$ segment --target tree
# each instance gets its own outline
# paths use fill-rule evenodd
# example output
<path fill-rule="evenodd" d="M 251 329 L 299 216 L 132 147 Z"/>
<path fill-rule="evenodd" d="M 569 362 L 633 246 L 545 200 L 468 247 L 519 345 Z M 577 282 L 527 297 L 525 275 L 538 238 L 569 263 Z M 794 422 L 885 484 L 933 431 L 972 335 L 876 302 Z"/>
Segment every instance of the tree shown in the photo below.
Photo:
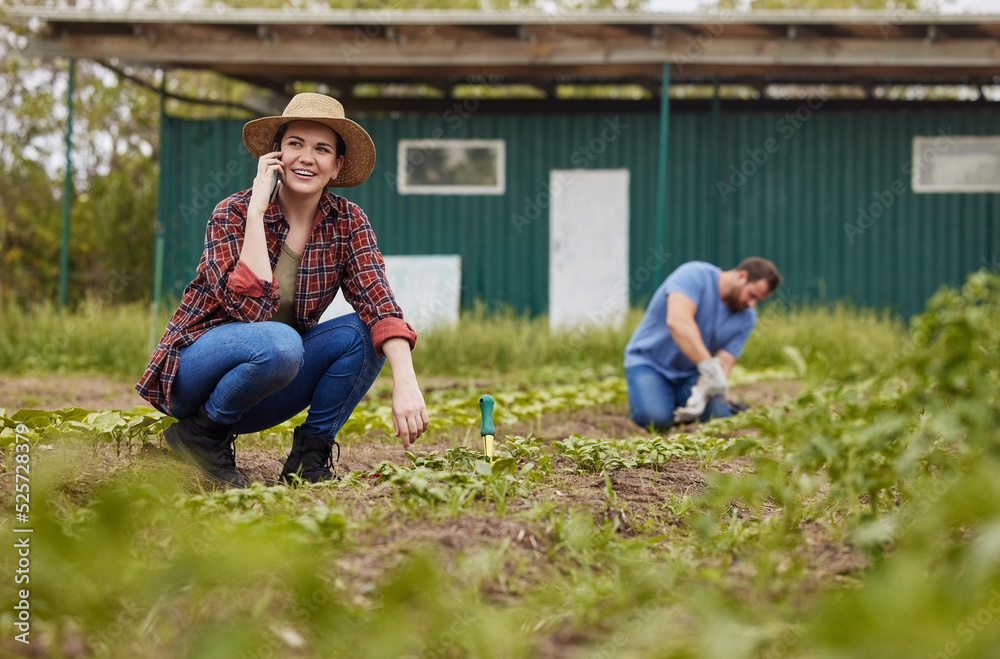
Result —
<path fill-rule="evenodd" d="M 24 298 L 39 299 L 47 294 L 43 282 L 50 280 L 54 268 L 58 263 L 59 220 L 58 199 L 54 182 L 43 164 L 54 159 L 52 135 L 58 135 L 61 123 L 55 112 L 58 71 L 54 66 L 20 57 L 26 42 L 25 35 L 4 28 L 0 33 L 0 114 L 4 119 L 0 123 L 0 179 L 4 184 L 0 196 L 0 299 L 9 298 L 16 287 Z"/>
<path fill-rule="evenodd" d="M 69 299 L 77 302 L 88 297 L 117 302 L 148 298 L 151 293 L 158 169 L 159 95 L 156 90 L 164 78 L 155 71 L 116 71 L 95 61 L 79 60 L 77 64 L 73 108 L 72 163 L 73 177 Z M 55 300 L 58 288 L 67 111 L 68 61 L 50 61 L 26 56 L 27 34 L 20 28 L 0 25 L 0 179 L 6 184 L 0 195 L 0 302 L 32 303 Z M 167 87 L 171 93 L 223 102 L 246 93 L 249 86 L 211 73 L 181 71 L 169 75 Z M 202 106 L 170 101 L 167 110 L 179 116 L 206 118 L 235 112 L 224 106 Z"/>
<path fill-rule="evenodd" d="M 117 302 L 148 298 L 152 284 L 157 179 L 160 85 L 171 95 L 203 99 L 222 104 L 210 106 L 170 100 L 165 104 L 168 114 L 192 118 L 227 116 L 253 118 L 239 107 L 252 88 L 248 84 L 203 71 L 118 70 L 100 62 L 77 61 L 73 135 L 73 201 L 70 261 L 70 301 L 93 297 Z M 0 302 L 31 303 L 55 299 L 58 288 L 66 127 L 67 61 L 45 61 L 26 56 L 27 29 L 2 25 L 3 13 L 0 7 L 0 178 L 6 185 L 0 196 Z M 467 9 L 512 10 L 539 7 L 539 0 L 373 0 L 221 0 L 233 8 L 281 8 L 304 9 L 328 6 L 333 9 Z M 640 9 L 644 0 L 555 0 L 544 5 L 560 14 L 596 9 Z M 470 85 L 462 93 L 493 96 L 537 94 L 537 89 L 510 89 L 498 85 Z M 162 0 L 123 0 L 121 11 L 161 10 Z M 298 85 L 296 91 L 313 90 L 316 85 Z M 52 0 L 35 0 L 39 7 L 48 6 Z M 214 7 L 218 3 L 202 0 L 203 7 Z M 72 7 L 76 0 L 65 0 L 65 6 Z"/>

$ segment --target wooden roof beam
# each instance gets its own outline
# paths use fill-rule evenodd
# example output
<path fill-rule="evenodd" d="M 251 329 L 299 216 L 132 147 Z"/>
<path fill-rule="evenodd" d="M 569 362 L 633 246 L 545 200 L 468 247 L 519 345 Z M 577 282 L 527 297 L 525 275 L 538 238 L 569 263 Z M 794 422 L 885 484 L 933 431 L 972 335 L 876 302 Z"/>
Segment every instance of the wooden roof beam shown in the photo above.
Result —
<path fill-rule="evenodd" d="M 22 21 L 39 15 L 49 22 L 106 23 L 128 23 L 185 21 L 212 24 L 301 24 L 460 25 L 477 26 L 590 24 L 594 25 L 617 24 L 645 25 L 654 24 L 697 24 L 715 20 L 731 25 L 785 25 L 792 23 L 807 25 L 868 25 L 885 21 L 901 25 L 996 23 L 1000 18 L 997 14 L 939 14 L 894 10 L 879 12 L 861 12 L 830 10 L 775 11 L 662 14 L 613 10 L 580 11 L 556 15 L 533 10 L 484 12 L 479 10 L 334 10 L 326 9 L 304 10 L 245 8 L 226 8 L 224 12 L 211 8 L 187 11 L 181 18 L 174 10 L 110 11 L 91 11 L 70 7 L 63 8 L 24 5 L 9 7 L 7 14 Z"/>
<path fill-rule="evenodd" d="M 821 38 L 820 33 L 811 27 L 793 24 L 785 25 L 785 38 L 792 40 L 807 40 Z"/>
<path fill-rule="evenodd" d="M 462 64 L 488 67 L 510 65 L 554 65 L 661 64 L 666 61 L 680 64 L 785 66 L 794 65 L 804 68 L 828 66 L 867 66 L 906 67 L 916 72 L 924 68 L 947 67 L 1000 70 L 1000 42 L 991 39 L 878 41 L 849 39 L 734 39 L 724 36 L 700 41 L 692 54 L 689 41 L 666 37 L 659 45 L 644 38 L 609 41 L 554 37 L 543 30 L 526 30 L 521 41 L 484 40 L 465 42 L 432 39 L 402 44 L 375 38 L 350 52 L 331 45 L 328 33 L 313 39 L 284 39 L 278 28 L 265 28 L 251 36 L 233 30 L 215 31 L 203 26 L 158 27 L 155 38 L 137 38 L 132 34 L 31 39 L 29 53 L 38 56 L 73 56 L 104 60 L 114 58 L 157 65 L 218 66 L 228 64 L 279 64 L 294 74 L 294 67 L 306 65 L 339 66 L 359 63 L 394 66 L 415 71 L 420 67 Z"/>
<path fill-rule="evenodd" d="M 448 67 L 421 67 L 418 72 L 410 72 L 391 66 L 345 66 L 336 68 L 337 78 L 354 82 L 395 83 L 414 79 L 439 81 L 444 89 L 456 84 L 496 83 L 509 84 L 537 81 L 553 84 L 574 84 L 585 79 L 647 78 L 657 89 L 662 68 L 660 64 L 587 66 L 567 65 L 545 67 L 529 66 L 494 66 L 487 69 L 477 65 L 456 64 Z M 720 66 L 695 63 L 674 74 L 674 82 L 678 84 L 709 84 L 717 75 L 724 84 L 735 84 L 747 78 L 764 77 L 771 83 L 797 82 L 849 82 L 860 77 L 873 79 L 878 84 L 928 84 L 965 82 L 979 78 L 992 80 L 992 70 L 971 71 L 965 68 L 947 67 L 925 69 L 917 73 L 905 67 L 813 67 L 806 69 L 794 66 Z M 326 66 L 299 66 L 291 73 L 279 65 L 229 64 L 210 68 L 224 74 L 239 78 L 257 75 L 289 80 L 322 81 L 330 79 L 331 69 Z"/>

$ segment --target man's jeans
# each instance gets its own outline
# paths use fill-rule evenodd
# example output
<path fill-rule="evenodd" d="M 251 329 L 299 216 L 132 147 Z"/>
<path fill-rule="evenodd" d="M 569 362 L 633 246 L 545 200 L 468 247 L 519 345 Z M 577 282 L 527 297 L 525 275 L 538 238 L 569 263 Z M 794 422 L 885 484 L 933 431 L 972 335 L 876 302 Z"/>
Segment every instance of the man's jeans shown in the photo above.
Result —
<path fill-rule="evenodd" d="M 690 395 L 692 387 L 697 383 L 699 376 L 698 372 L 682 380 L 670 380 L 651 367 L 641 365 L 627 368 L 625 372 L 628 389 L 631 420 L 642 427 L 652 427 L 658 431 L 667 430 L 674 424 L 674 408 L 685 406 Z M 706 421 L 711 418 L 728 417 L 732 415 L 728 402 L 719 395 L 708 400 L 706 407 L 699 420 Z"/>
<path fill-rule="evenodd" d="M 333 439 L 379 374 L 385 359 L 376 356 L 368 329 L 355 314 L 348 314 L 319 324 L 301 334 L 291 327 L 279 322 L 230 323 L 212 328 L 189 346 L 181 350 L 179 370 L 171 394 L 171 415 L 180 419 L 192 415 L 204 404 L 210 418 L 222 424 L 235 424 L 235 431 L 242 434 L 262 431 L 284 422 L 309 406 L 309 413 L 302 427 L 307 434 Z"/>

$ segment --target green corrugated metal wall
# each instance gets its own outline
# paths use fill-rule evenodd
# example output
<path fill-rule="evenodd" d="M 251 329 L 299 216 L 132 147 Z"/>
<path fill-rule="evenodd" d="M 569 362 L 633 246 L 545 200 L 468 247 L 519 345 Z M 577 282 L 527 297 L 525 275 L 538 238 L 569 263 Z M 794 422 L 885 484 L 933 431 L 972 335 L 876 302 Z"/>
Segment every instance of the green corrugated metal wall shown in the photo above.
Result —
<path fill-rule="evenodd" d="M 773 259 L 785 275 L 784 297 L 793 302 L 848 299 L 862 306 L 889 308 L 907 315 L 921 311 L 927 297 L 942 284 L 955 285 L 1000 253 L 1000 194 L 913 194 L 904 168 L 911 159 L 912 137 L 943 132 L 953 135 L 1000 134 L 1000 114 L 988 107 L 959 111 L 827 111 L 815 103 L 779 112 L 676 113 L 671 117 L 666 263 L 647 279 L 646 263 L 655 263 L 656 114 L 496 116 L 486 115 L 360 119 L 380 149 L 375 171 L 367 183 L 343 193 L 367 211 L 385 254 L 460 254 L 463 259 L 463 307 L 478 299 L 506 303 L 520 311 L 543 312 L 547 309 L 549 238 L 545 197 L 551 168 L 628 168 L 631 172 L 630 201 L 632 300 L 642 303 L 669 271 L 684 261 L 703 258 L 728 268 L 745 255 L 757 254 Z M 160 218 L 167 228 L 166 291 L 176 296 L 191 277 L 200 254 L 205 222 L 218 198 L 252 184 L 253 163 L 241 145 L 241 121 L 194 122 L 168 118 L 162 152 Z M 456 196 L 399 195 L 394 188 L 398 139 L 450 139 L 487 138 L 506 140 L 506 195 Z M 887 210 L 860 234 L 848 237 L 844 223 L 857 224 L 858 208 L 884 203 Z M 733 173 L 742 167 L 746 180 Z"/>
<path fill-rule="evenodd" d="M 193 278 L 203 248 L 206 225 L 216 204 L 231 193 L 250 187 L 255 173 L 255 163 L 242 143 L 242 123 L 229 120 L 189 121 L 169 117 L 165 118 L 162 133 L 158 220 L 164 228 L 165 245 L 163 286 L 165 296 L 179 299 L 184 288 Z"/>

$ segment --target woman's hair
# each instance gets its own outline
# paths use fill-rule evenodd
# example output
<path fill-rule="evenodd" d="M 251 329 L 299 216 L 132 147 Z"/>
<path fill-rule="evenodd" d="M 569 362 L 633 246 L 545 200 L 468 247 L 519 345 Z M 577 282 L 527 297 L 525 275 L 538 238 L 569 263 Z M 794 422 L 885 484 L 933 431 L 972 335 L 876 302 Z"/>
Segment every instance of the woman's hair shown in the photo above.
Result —
<path fill-rule="evenodd" d="M 346 151 L 346 144 L 340 134 L 331 128 L 334 133 L 336 141 L 335 146 L 335 157 L 338 158 L 345 155 Z M 287 130 L 288 125 L 293 122 L 289 122 L 280 126 L 276 132 L 274 140 L 275 144 L 280 144 Z"/>

